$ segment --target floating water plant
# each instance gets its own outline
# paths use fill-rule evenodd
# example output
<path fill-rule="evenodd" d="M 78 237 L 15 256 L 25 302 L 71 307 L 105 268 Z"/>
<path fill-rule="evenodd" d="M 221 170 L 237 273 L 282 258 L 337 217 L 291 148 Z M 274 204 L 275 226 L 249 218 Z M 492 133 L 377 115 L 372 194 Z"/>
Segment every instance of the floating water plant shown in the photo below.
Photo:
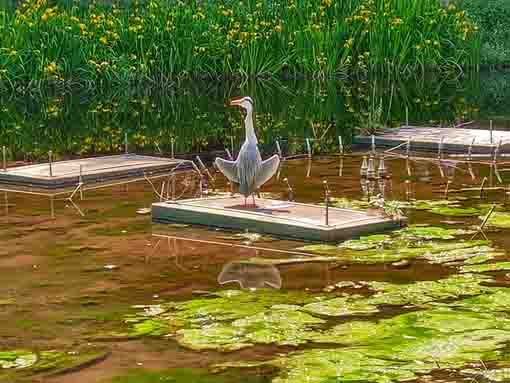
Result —
<path fill-rule="evenodd" d="M 500 228 L 510 228 L 510 213 L 498 212 L 494 212 L 490 217 L 487 223 L 489 226 L 492 226 Z M 482 219 L 485 217 L 479 217 Z"/>
<path fill-rule="evenodd" d="M 38 352 L 26 350 L 22 350 L 0 351 L 0 381 L 13 381 L 17 378 L 21 378 L 43 373 L 48 374 L 52 374 L 61 373 L 79 368 L 84 365 L 88 365 L 94 362 L 104 360 L 108 355 L 107 351 L 88 347 L 88 348 L 68 352 L 52 350 Z"/>
<path fill-rule="evenodd" d="M 475 240 L 459 240 L 453 241 L 456 237 L 472 233 L 474 231 L 461 229 L 447 229 L 439 227 L 414 225 L 391 234 L 374 235 L 344 242 L 337 246 L 322 244 L 304 246 L 297 250 L 304 251 L 335 257 L 340 261 L 359 263 L 395 262 L 405 259 L 421 258 L 426 259 L 433 263 L 445 263 L 468 259 L 483 255 L 493 255 L 498 254 L 487 241 Z"/>

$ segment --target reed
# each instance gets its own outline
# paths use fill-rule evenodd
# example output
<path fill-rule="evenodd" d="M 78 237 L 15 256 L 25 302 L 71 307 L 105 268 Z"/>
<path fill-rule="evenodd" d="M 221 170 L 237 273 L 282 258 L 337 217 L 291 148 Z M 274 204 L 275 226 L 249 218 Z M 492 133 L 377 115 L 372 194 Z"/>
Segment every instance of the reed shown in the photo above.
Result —
<path fill-rule="evenodd" d="M 5 87 L 22 81 L 31 85 L 64 82 L 86 84 L 124 84 L 135 81 L 150 81 L 154 84 L 165 84 L 172 80 L 195 76 L 209 78 L 229 76 L 258 77 L 284 75 L 288 76 L 307 75 L 321 78 L 345 76 L 361 72 L 400 73 L 424 72 L 431 70 L 449 73 L 477 67 L 479 63 L 479 40 L 477 28 L 462 11 L 452 4 L 447 8 L 441 8 L 437 0 L 275 0 L 215 1 L 209 0 L 188 2 L 167 0 L 91 2 L 84 6 L 78 1 L 25 0 L 16 7 L 0 10 L 0 80 Z"/>

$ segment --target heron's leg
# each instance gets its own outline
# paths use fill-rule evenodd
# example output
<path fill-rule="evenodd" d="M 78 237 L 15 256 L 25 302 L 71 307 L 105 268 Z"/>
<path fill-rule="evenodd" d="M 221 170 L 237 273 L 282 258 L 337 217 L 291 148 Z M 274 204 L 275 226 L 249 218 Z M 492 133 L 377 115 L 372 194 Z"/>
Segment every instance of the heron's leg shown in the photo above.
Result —
<path fill-rule="evenodd" d="M 253 193 L 252 196 L 253 205 L 256 206 L 255 197 L 255 196 Z"/>
<path fill-rule="evenodd" d="M 247 199 L 245 195 L 244 200 L 244 204 L 246 208 L 247 206 Z"/>

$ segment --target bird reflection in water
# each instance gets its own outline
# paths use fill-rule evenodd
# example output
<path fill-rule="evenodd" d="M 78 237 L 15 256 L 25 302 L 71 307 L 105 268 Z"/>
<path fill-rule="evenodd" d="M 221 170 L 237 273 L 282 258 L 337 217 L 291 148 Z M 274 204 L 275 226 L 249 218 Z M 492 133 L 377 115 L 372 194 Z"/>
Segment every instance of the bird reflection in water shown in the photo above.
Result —
<path fill-rule="evenodd" d="M 263 288 L 268 288 L 281 289 L 282 283 L 280 273 L 278 269 L 273 265 L 269 265 L 249 262 L 247 261 L 233 261 L 223 266 L 223 268 L 218 278 L 219 284 L 238 283 L 241 288 L 252 290 Z"/>

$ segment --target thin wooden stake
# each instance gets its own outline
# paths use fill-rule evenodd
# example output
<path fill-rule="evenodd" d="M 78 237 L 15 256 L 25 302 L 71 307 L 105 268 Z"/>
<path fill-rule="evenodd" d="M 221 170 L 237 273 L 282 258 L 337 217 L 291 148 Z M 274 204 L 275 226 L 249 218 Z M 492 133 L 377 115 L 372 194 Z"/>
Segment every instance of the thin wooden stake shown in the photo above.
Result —
<path fill-rule="evenodd" d="M 233 159 L 232 154 L 228 148 L 225 148 L 226 153 L 229 159 L 229 160 L 233 161 Z"/>
<path fill-rule="evenodd" d="M 328 185 L 327 180 L 324 180 L 323 183 L 324 187 L 325 209 L 325 225 L 328 226 L 329 226 L 329 199 L 330 193 Z"/>
<path fill-rule="evenodd" d="M 438 159 L 441 159 L 442 157 L 442 152 L 444 140 L 444 136 L 442 137 L 441 137 L 438 147 Z"/>
<path fill-rule="evenodd" d="M 79 171 L 79 175 L 80 193 L 80 200 L 83 200 L 83 192 L 82 188 L 83 184 L 83 167 L 80 163 Z"/>
<path fill-rule="evenodd" d="M 471 161 L 472 159 L 472 151 L 475 141 L 476 138 L 474 137 L 472 140 L 472 141 L 468 149 L 468 160 Z"/>
<path fill-rule="evenodd" d="M 51 149 L 48 153 L 49 163 L 49 176 L 52 177 L 53 177 L 52 164 L 53 159 L 52 158 L 52 153 Z"/>
<path fill-rule="evenodd" d="M 171 159 L 175 159 L 175 149 L 174 147 L 175 143 L 175 139 L 173 136 L 171 139 Z"/>
<path fill-rule="evenodd" d="M 484 188 L 485 185 L 487 181 L 487 177 L 484 177 L 481 184 L 480 188 L 480 192 L 479 197 L 481 200 L 483 192 Z"/>
<path fill-rule="evenodd" d="M 312 151 L 310 142 L 309 138 L 306 138 L 306 146 L 308 158 L 312 158 Z"/>
<path fill-rule="evenodd" d="M 125 154 L 128 154 L 128 135 L 126 131 L 125 134 L 124 140 L 125 148 Z"/>
<path fill-rule="evenodd" d="M 341 155 L 344 155 L 344 148 L 343 143 L 342 136 L 338 136 L 339 147 L 339 151 Z"/>
<path fill-rule="evenodd" d="M 493 120 L 490 120 L 490 143 L 492 146 L 493 142 Z"/>
<path fill-rule="evenodd" d="M 2 148 L 3 165 L 3 169 L 6 173 L 7 171 L 7 159 L 6 148 L 4 145 Z"/>
<path fill-rule="evenodd" d="M 275 144 L 276 142 L 276 145 L 277 151 L 280 158 L 283 158 L 283 156 L 279 141 L 280 140 L 276 140 Z"/>

